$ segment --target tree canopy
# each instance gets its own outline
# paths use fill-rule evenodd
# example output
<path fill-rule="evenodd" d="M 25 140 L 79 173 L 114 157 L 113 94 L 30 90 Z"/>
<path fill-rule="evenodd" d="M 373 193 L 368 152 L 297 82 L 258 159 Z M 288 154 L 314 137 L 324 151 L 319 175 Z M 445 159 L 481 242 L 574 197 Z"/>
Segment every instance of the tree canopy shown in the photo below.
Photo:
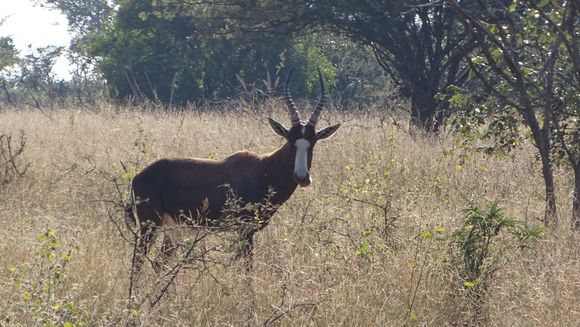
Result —
<path fill-rule="evenodd" d="M 500 146 L 513 147 L 518 124 L 523 123 L 529 128 L 531 138 L 539 153 L 546 190 L 546 225 L 555 225 L 557 221 L 555 183 L 553 175 L 554 159 L 563 159 L 573 168 L 575 175 L 573 206 L 573 228 L 580 229 L 580 145 L 580 60 L 578 12 L 579 6 L 577 1 L 538 1 L 530 0 L 514 2 L 506 6 L 492 7 L 487 6 L 475 7 L 466 6 L 454 0 L 446 0 L 447 5 L 457 13 L 466 29 L 472 31 L 477 43 L 476 51 L 467 60 L 471 71 L 489 97 L 486 101 L 470 106 L 464 101 L 460 101 L 465 110 L 476 109 L 470 112 L 477 122 L 488 125 L 487 135 L 501 140 Z"/>
<path fill-rule="evenodd" d="M 224 18 L 220 2 L 192 6 L 180 1 L 154 1 L 146 0 L 124 1 L 106 1 L 90 0 L 82 1 L 52 0 L 49 5 L 66 13 L 72 30 L 76 35 L 72 49 L 93 64 L 104 79 L 110 94 L 117 99 L 148 99 L 160 103 L 181 105 L 190 102 L 214 101 L 247 93 L 257 92 L 266 96 L 279 86 L 281 78 L 289 66 L 296 68 L 296 81 L 292 87 L 298 97 L 316 94 L 316 68 L 321 68 L 330 87 L 339 86 L 352 88 L 348 80 L 361 79 L 360 65 L 354 60 L 343 60 L 347 57 L 363 59 L 369 66 L 364 72 L 368 83 L 379 85 L 383 80 L 377 62 L 364 60 L 369 54 L 368 49 L 361 48 L 344 38 L 313 33 L 296 37 L 290 34 L 260 33 L 248 33 L 235 24 L 234 20 Z M 345 65 L 351 65 L 360 74 L 355 77 Z M 89 8 L 96 8 L 95 13 L 91 13 Z"/>
<path fill-rule="evenodd" d="M 204 8 L 229 23 L 228 27 L 250 32 L 262 32 L 278 36 L 294 35 L 322 31 L 345 35 L 355 42 L 368 46 L 372 50 L 377 62 L 396 82 L 404 96 L 411 99 L 411 117 L 413 125 L 428 131 L 438 131 L 450 113 L 448 102 L 437 96 L 445 92 L 449 86 L 462 84 L 467 79 L 466 68 L 463 58 L 474 45 L 473 37 L 465 31 L 453 12 L 447 6 L 431 5 L 427 2 L 418 0 L 350 1 L 338 1 L 324 0 L 311 2 L 270 0 L 264 1 L 233 1 L 203 2 L 195 2 L 186 7 L 190 12 Z M 172 3 L 180 2 L 168 0 Z"/>

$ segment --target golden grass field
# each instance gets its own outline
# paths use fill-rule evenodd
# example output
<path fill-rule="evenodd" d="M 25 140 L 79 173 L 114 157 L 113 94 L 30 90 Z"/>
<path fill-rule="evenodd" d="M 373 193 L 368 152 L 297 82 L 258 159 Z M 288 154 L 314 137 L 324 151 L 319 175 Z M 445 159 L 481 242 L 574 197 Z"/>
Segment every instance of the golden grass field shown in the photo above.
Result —
<path fill-rule="evenodd" d="M 249 277 L 240 263 L 229 264 L 232 253 L 215 252 L 208 261 L 188 263 L 158 304 L 151 309 L 147 303 L 159 292 L 160 283 L 148 264 L 133 289 L 135 298 L 128 300 L 133 245 L 122 237 L 113 220 L 124 220 L 111 201 L 120 199 L 110 179 L 124 175 L 123 166 L 142 168 L 157 158 L 181 156 L 221 158 L 241 149 L 269 153 L 282 143 L 282 139 L 271 131 L 267 121 L 269 113 L 288 126 L 289 120 L 280 103 L 269 103 L 258 114 L 241 106 L 227 112 L 182 112 L 142 111 L 104 104 L 93 110 L 60 109 L 49 112 L 9 109 L 0 112 L 0 134 L 12 134 L 14 142 L 22 130 L 27 142 L 18 164 L 31 164 L 25 175 L 0 186 L 0 326 L 113 326 L 124 325 L 161 326 L 238 326 L 243 325 L 320 326 L 432 326 L 461 325 L 470 314 L 457 293 L 464 286 L 453 277 L 453 267 L 441 257 L 447 253 L 445 238 L 460 226 L 469 199 L 485 207 L 497 198 L 505 213 L 530 225 L 542 223 L 544 200 L 543 182 L 533 147 L 525 145 L 503 159 L 474 154 L 458 167 L 460 151 L 449 134 L 433 138 L 409 135 L 406 128 L 396 127 L 378 113 L 356 114 L 324 113 L 318 127 L 339 122 L 344 123 L 335 136 L 316 145 L 312 169 L 313 183 L 309 188 L 299 188 L 255 239 L 254 270 Z M 503 251 L 499 268 L 490 281 L 484 298 L 482 326 L 577 326 L 580 319 L 580 236 L 569 230 L 572 182 L 571 173 L 563 168 L 556 171 L 561 228 L 550 232 L 531 249 Z M 220 234 L 209 236 L 202 246 L 208 248 L 231 239 Z M 438 237 L 420 237 L 427 229 Z M 38 235 L 54 229 L 46 240 Z M 119 229 L 129 236 L 127 227 L 122 223 Z M 254 315 L 247 314 L 251 305 Z M 507 236 L 499 241 L 510 242 Z"/>

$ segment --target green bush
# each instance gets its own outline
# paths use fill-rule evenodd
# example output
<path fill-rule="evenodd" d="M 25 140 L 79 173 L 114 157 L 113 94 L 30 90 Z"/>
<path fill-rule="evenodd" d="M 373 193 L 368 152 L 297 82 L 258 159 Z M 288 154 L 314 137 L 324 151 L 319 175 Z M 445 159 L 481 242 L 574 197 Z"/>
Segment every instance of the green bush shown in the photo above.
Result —
<path fill-rule="evenodd" d="M 454 271 L 455 283 L 453 289 L 457 291 L 454 298 L 460 302 L 458 308 L 462 308 L 469 316 L 464 318 L 468 320 L 470 324 L 479 324 L 484 317 L 483 309 L 485 297 L 496 273 L 508 263 L 508 253 L 521 249 L 529 248 L 548 230 L 544 227 L 538 226 L 528 227 L 518 220 L 505 214 L 499 206 L 499 201 L 495 200 L 486 210 L 474 203 L 470 203 L 468 208 L 464 210 L 465 215 L 461 227 L 451 234 L 449 240 L 450 262 Z"/>
<path fill-rule="evenodd" d="M 67 327 L 87 325 L 89 314 L 82 304 L 75 300 L 76 287 L 73 283 L 71 291 L 65 283 L 65 276 L 66 268 L 72 257 L 72 250 L 65 251 L 60 249 L 56 229 L 48 229 L 38 235 L 39 247 L 36 253 L 36 260 L 34 264 L 28 267 L 20 266 L 11 269 L 15 289 L 15 293 L 19 295 L 16 301 L 12 305 L 14 311 L 3 320 L 9 324 L 36 326 L 63 326 Z"/>

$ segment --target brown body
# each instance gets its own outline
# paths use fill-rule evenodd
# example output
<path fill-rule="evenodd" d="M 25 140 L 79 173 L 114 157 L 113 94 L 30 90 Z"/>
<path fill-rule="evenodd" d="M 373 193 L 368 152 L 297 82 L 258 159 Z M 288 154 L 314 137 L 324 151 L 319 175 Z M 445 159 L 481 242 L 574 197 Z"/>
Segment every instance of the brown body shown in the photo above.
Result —
<path fill-rule="evenodd" d="M 238 231 L 244 243 L 238 255 L 251 257 L 253 244 L 253 234 L 267 225 L 271 217 L 276 211 L 292 194 L 298 186 L 308 186 L 310 182 L 309 170 L 311 165 L 313 148 L 318 140 L 329 137 L 339 128 L 340 124 L 330 126 L 319 131 L 315 130 L 316 121 L 324 103 L 324 91 L 321 74 L 320 77 L 322 88 L 320 101 L 307 124 L 301 123 L 293 103 L 287 92 L 286 97 L 293 126 L 288 130 L 274 119 L 268 119 L 275 132 L 286 139 L 286 143 L 272 153 L 260 155 L 245 151 L 238 152 L 222 160 L 214 160 L 191 158 L 161 159 L 151 164 L 134 177 L 132 185 L 135 206 L 128 210 L 140 227 L 140 236 L 139 247 L 144 255 L 147 254 L 158 228 L 184 223 L 197 227 L 224 229 Z M 166 233 L 162 253 L 169 257 L 175 248 L 175 241 L 170 233 Z M 236 210 L 231 209 L 232 200 L 236 205 Z M 245 206 L 249 203 L 255 204 L 251 206 Z"/>
<path fill-rule="evenodd" d="M 191 158 L 163 159 L 156 161 L 134 177 L 132 184 L 134 195 L 138 203 L 136 207 L 138 217 L 146 219 L 161 226 L 163 215 L 169 215 L 178 222 L 189 221 L 199 226 L 220 227 L 225 201 L 233 196 L 244 203 L 263 203 L 267 201 L 276 206 L 286 201 L 294 191 L 298 185 L 293 179 L 293 163 L 287 159 L 293 150 L 286 144 L 269 155 L 259 155 L 245 151 L 236 153 L 222 160 L 212 160 Z M 268 198 L 269 193 L 274 196 Z"/>

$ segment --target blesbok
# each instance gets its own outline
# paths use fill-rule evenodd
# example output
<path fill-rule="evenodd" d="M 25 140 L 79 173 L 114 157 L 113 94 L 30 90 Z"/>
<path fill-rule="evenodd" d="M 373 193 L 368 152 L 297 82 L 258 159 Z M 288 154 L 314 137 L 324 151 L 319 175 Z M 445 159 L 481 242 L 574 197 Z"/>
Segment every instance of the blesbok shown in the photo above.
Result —
<path fill-rule="evenodd" d="M 284 97 L 291 120 L 292 126 L 288 129 L 272 118 L 268 119 L 273 131 L 286 139 L 285 143 L 273 152 L 266 154 L 258 154 L 246 151 L 237 152 L 221 160 L 189 158 L 161 159 L 151 164 L 135 176 L 132 181 L 132 191 L 135 205 L 127 212 L 140 224 L 140 236 L 138 247 L 143 257 L 148 253 L 157 231 L 161 228 L 187 222 L 195 227 L 235 230 L 239 233 L 242 243 L 238 256 L 244 256 L 251 260 L 253 245 L 253 234 L 265 227 L 274 213 L 292 194 L 298 186 L 305 187 L 310 185 L 310 170 L 314 146 L 320 140 L 328 138 L 339 129 L 340 123 L 315 131 L 316 124 L 325 102 L 324 84 L 322 74 L 318 71 L 321 88 L 319 101 L 307 122 L 301 122 L 296 106 L 290 96 L 288 87 L 291 71 L 285 81 Z M 171 256 L 176 246 L 174 237 L 166 231 L 161 252 L 165 256 Z M 233 211 L 227 208 L 232 197 L 236 199 L 239 210 Z M 261 207 L 260 213 L 251 208 Z"/>

